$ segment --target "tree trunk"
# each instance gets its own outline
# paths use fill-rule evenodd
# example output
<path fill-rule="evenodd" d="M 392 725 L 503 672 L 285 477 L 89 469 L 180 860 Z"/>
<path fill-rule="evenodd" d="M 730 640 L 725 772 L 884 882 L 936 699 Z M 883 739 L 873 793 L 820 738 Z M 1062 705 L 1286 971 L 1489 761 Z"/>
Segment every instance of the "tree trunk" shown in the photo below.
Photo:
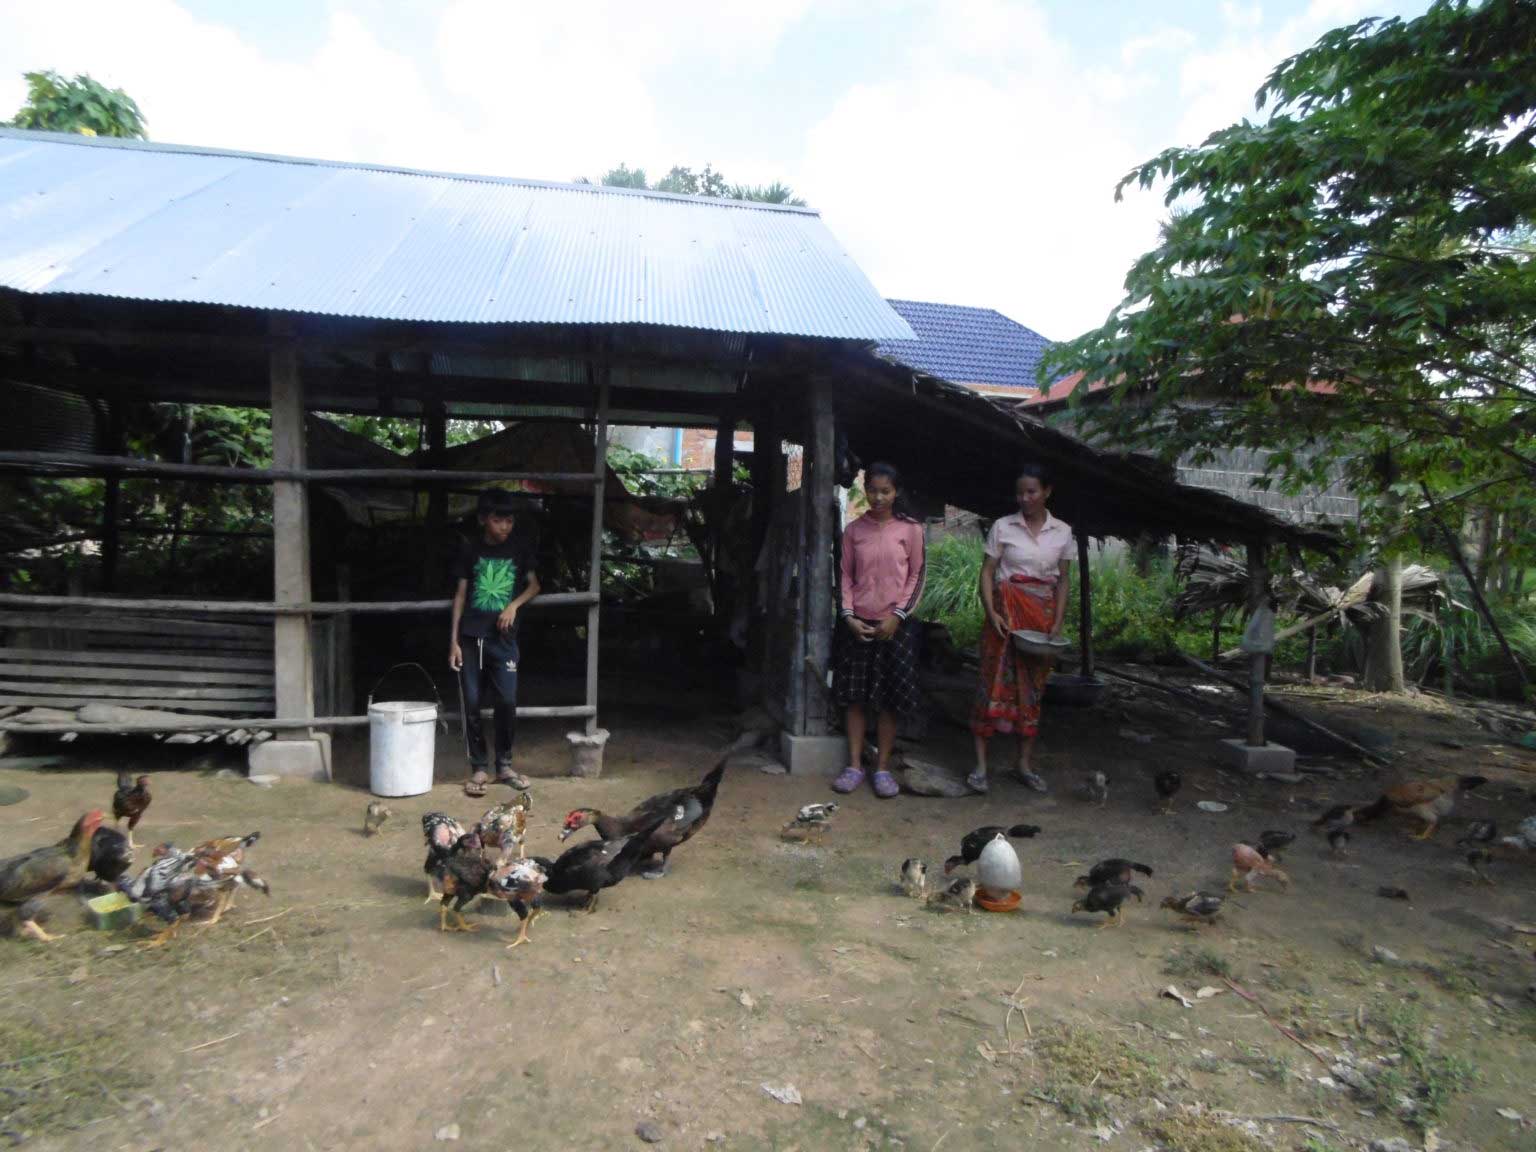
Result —
<path fill-rule="evenodd" d="M 1488 577 L 1496 536 L 1495 529 L 1496 513 L 1490 508 L 1483 508 L 1480 512 L 1478 530 L 1477 558 L 1474 571 L 1476 585 L 1479 590 L 1486 592 L 1488 588 Z"/>
<path fill-rule="evenodd" d="M 1382 566 L 1376 573 L 1371 599 L 1386 608 L 1386 615 L 1372 624 L 1368 635 L 1363 686 L 1370 691 L 1402 693 L 1405 688 L 1400 638 L 1401 628 L 1401 589 L 1402 561 L 1400 556 L 1392 555 L 1385 558 Z"/>

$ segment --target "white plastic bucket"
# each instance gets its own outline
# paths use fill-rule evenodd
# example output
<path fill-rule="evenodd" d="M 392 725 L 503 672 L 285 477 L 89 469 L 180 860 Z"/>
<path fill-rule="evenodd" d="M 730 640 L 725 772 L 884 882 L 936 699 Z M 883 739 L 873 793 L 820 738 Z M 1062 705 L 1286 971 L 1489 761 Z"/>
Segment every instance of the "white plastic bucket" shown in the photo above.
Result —
<path fill-rule="evenodd" d="M 436 703 L 416 701 L 384 701 L 370 703 L 368 709 L 370 737 L 370 788 L 373 794 L 386 797 L 414 796 L 428 792 L 433 788 L 435 740 L 438 709 Z"/>

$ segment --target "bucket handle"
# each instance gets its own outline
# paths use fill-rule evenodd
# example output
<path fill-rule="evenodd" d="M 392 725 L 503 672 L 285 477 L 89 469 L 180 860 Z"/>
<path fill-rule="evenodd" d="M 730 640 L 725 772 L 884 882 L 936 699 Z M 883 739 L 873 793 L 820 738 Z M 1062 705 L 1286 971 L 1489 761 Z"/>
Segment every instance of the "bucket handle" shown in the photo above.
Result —
<path fill-rule="evenodd" d="M 448 733 L 447 722 L 443 715 L 443 704 L 434 680 L 423 666 L 415 662 L 400 662 L 385 671 L 374 684 L 367 697 L 367 703 L 370 708 L 374 702 L 374 697 L 383 681 L 396 671 L 403 668 L 414 668 L 418 670 L 429 685 L 437 707 L 437 724 L 444 734 Z"/>

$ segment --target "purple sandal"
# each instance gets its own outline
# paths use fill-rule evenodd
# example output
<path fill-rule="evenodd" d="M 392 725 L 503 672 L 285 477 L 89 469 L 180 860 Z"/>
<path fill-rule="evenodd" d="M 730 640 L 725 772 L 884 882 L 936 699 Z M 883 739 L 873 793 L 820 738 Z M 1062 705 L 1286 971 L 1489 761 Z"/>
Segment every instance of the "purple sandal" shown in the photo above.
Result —
<path fill-rule="evenodd" d="M 865 773 L 861 769 L 851 766 L 843 769 L 841 773 L 832 782 L 832 790 L 841 794 L 848 794 L 859 788 L 864 783 Z"/>
<path fill-rule="evenodd" d="M 894 776 L 889 771 L 882 769 L 875 772 L 873 778 L 873 789 L 877 797 L 884 799 L 892 798 L 898 795 L 900 790 L 899 785 Z"/>

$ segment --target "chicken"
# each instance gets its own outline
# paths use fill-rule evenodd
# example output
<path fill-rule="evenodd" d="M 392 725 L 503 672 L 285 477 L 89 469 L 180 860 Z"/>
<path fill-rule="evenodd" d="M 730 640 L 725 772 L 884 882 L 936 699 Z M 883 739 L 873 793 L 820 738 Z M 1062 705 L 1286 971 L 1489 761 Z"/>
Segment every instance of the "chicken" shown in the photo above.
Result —
<path fill-rule="evenodd" d="M 463 919 L 463 909 L 471 900 L 487 893 L 495 865 L 486 859 L 483 852 L 483 843 L 478 832 L 472 831 L 460 837 L 452 851 L 443 858 L 436 872 L 442 893 L 439 904 L 439 931 L 473 932 L 478 929 Z M 446 919 L 451 913 L 457 925 L 449 929 Z"/>
<path fill-rule="evenodd" d="M 1109 883 L 1130 884 L 1134 873 L 1140 873 L 1150 878 L 1153 874 L 1153 869 L 1147 865 L 1121 858 L 1110 858 L 1101 861 L 1093 866 L 1087 874 L 1077 877 L 1074 883 L 1074 887 L 1093 888 Z"/>
<path fill-rule="evenodd" d="M 643 872 L 645 878 L 654 879 L 665 876 L 671 851 L 697 834 L 708 821 L 727 764 L 723 757 L 698 785 L 649 797 L 624 816 L 612 816 L 594 808 L 578 808 L 567 814 L 558 838 L 563 841 L 583 827 L 593 826 L 602 840 L 609 841 L 630 835 L 643 826 L 653 827 L 646 857 L 660 856 L 659 863 Z M 670 814 L 680 809 L 682 814 L 674 819 Z"/>
<path fill-rule="evenodd" d="M 133 842 L 133 832 L 152 800 L 148 785 L 148 776 L 141 775 L 134 779 L 130 773 L 120 771 L 113 799 L 114 824 L 126 819 L 128 823 L 129 847 L 138 847 Z"/>
<path fill-rule="evenodd" d="M 922 859 L 908 858 L 903 862 L 900 872 L 900 883 L 904 894 L 913 899 L 925 899 L 927 894 L 927 865 Z"/>
<path fill-rule="evenodd" d="M 441 894 L 436 887 L 435 880 L 437 871 L 457 843 L 466 833 L 466 829 L 456 820 L 439 811 L 432 811 L 423 815 L 421 819 L 427 854 L 423 869 L 427 877 L 428 894 L 424 902 L 428 904 L 440 900 Z"/>
<path fill-rule="evenodd" d="M 89 869 L 94 834 L 104 817 L 100 810 L 91 810 L 79 818 L 68 835 L 59 842 L 0 861 L 0 904 L 12 905 L 28 911 L 18 913 L 17 923 L 21 934 L 44 942 L 56 939 L 44 930 L 36 917 L 37 904 L 31 902 L 50 893 L 78 885 Z"/>
<path fill-rule="evenodd" d="M 246 851 L 260 838 L 261 832 L 257 831 L 242 837 L 229 837 L 210 840 L 194 846 L 192 854 L 198 874 L 215 888 L 218 896 L 217 904 L 208 923 L 216 924 L 232 902 L 235 888 L 243 885 L 235 879 L 242 875 Z"/>
<path fill-rule="evenodd" d="M 270 896 L 270 885 L 253 872 L 241 866 L 219 867 L 229 853 L 211 859 L 194 851 L 182 851 L 167 843 L 155 848 L 155 859 L 136 879 L 119 881 L 119 888 L 135 902 L 144 905 L 167 926 L 143 945 L 147 948 L 160 947 L 174 937 L 182 920 L 191 919 L 209 926 L 218 922 L 235 888 L 248 887 Z M 226 846 L 229 842 L 211 841 Z"/>
<path fill-rule="evenodd" d="M 531 809 L 531 796 L 525 791 L 520 794 L 516 802 L 495 805 L 485 813 L 473 829 L 479 836 L 484 847 L 498 849 L 503 859 L 509 858 L 511 849 L 515 847 L 519 858 L 523 858 L 527 816 Z"/>
<path fill-rule="evenodd" d="M 366 807 L 362 830 L 364 837 L 370 837 L 378 833 L 386 821 L 394 815 L 393 811 L 379 800 L 371 800 Z"/>
<path fill-rule="evenodd" d="M 130 845 L 129 838 L 119 831 L 102 826 L 97 828 L 92 838 L 88 871 L 95 878 L 114 888 L 118 880 L 131 868 L 134 858 L 134 850 Z"/>
<path fill-rule="evenodd" d="M 1000 835 L 1010 838 L 1032 838 L 1040 833 L 1041 827 L 1027 824 L 1017 824 L 1007 828 L 1000 826 L 985 826 L 972 830 L 962 840 L 960 854 L 948 857 L 944 864 L 943 871 L 947 876 L 956 868 L 976 863 L 988 843 Z"/>
<path fill-rule="evenodd" d="M 1413 815 L 1424 825 L 1415 838 L 1426 841 L 1434 834 L 1439 822 L 1453 810 L 1458 796 L 1464 792 L 1471 791 L 1489 782 L 1486 777 L 1475 775 L 1461 775 L 1426 781 L 1413 781 L 1388 788 L 1375 802 L 1354 811 L 1354 823 L 1362 824 L 1393 812 Z"/>
<path fill-rule="evenodd" d="M 554 861 L 539 857 L 529 857 L 543 867 L 547 877 L 543 890 L 558 895 L 581 891 L 589 894 L 584 910 L 588 913 L 595 912 L 601 890 L 617 885 L 629 876 L 639 861 L 647 855 L 657 830 L 669 823 L 677 826 L 686 820 L 686 807 L 680 802 L 670 811 L 654 814 L 649 822 L 624 839 L 590 841 L 567 850 Z"/>
<path fill-rule="evenodd" d="M 814 803 L 803 805 L 798 811 L 795 821 L 802 824 L 827 822 L 838 811 L 839 805 L 833 801 L 824 803 Z"/>
<path fill-rule="evenodd" d="M 1127 898 L 1134 896 L 1139 903 L 1144 898 L 1143 890 L 1134 884 L 1115 882 L 1109 882 L 1092 887 L 1084 897 L 1072 904 L 1071 911 L 1075 913 L 1082 911 L 1107 913 L 1108 918 L 1100 927 L 1118 926 L 1122 923 L 1121 906 Z"/>
<path fill-rule="evenodd" d="M 1213 924 L 1223 911 L 1224 898 L 1220 895 L 1197 891 L 1179 896 L 1168 896 L 1163 899 L 1160 906 L 1178 913 L 1196 931 L 1201 924 Z"/>
<path fill-rule="evenodd" d="M 1084 777 L 1079 786 L 1079 794 L 1081 798 L 1102 807 L 1107 803 L 1108 787 L 1107 775 L 1101 771 L 1094 771 Z"/>
<path fill-rule="evenodd" d="M 1521 821 L 1513 835 L 1501 838 L 1500 843 L 1506 846 L 1512 847 L 1525 852 L 1536 851 L 1536 816 L 1530 816 Z"/>
<path fill-rule="evenodd" d="M 41 925 L 50 917 L 45 901 L 39 897 L 35 897 L 20 905 L 15 912 L 0 919 L 0 936 L 7 937 L 18 936 L 44 942 L 52 941 L 59 938 L 48 934 Z"/>
<path fill-rule="evenodd" d="M 1154 786 L 1157 793 L 1164 801 L 1162 811 L 1164 815 L 1173 813 L 1173 799 L 1181 789 L 1183 783 L 1182 774 L 1176 770 L 1165 770 L 1157 774 L 1154 778 Z"/>
<path fill-rule="evenodd" d="M 505 946 L 509 950 L 531 941 L 528 931 L 532 923 L 542 912 L 542 897 L 548 874 L 542 862 L 524 858 L 502 864 L 493 872 L 488 891 L 493 897 L 505 900 L 519 919 L 518 934 Z"/>
<path fill-rule="evenodd" d="M 1336 805 L 1326 811 L 1312 823 L 1313 829 L 1322 833 L 1326 836 L 1331 850 L 1336 857 L 1345 855 L 1347 845 L 1353 836 L 1350 830 L 1355 824 L 1356 807 L 1351 805 Z"/>
<path fill-rule="evenodd" d="M 1229 893 L 1239 887 L 1248 892 L 1254 891 L 1252 884 L 1254 873 L 1274 876 L 1288 890 L 1289 876 L 1256 847 L 1245 843 L 1234 844 L 1232 855 L 1233 865 L 1227 888 Z"/>
<path fill-rule="evenodd" d="M 1276 863 L 1280 862 L 1279 853 L 1293 843 L 1296 838 L 1296 834 L 1288 830 L 1266 830 L 1261 832 L 1254 846 L 1267 858 Z"/>
<path fill-rule="evenodd" d="M 947 887 L 939 889 L 928 895 L 927 900 L 928 904 L 940 911 L 963 911 L 968 914 L 973 910 L 977 889 L 976 881 L 968 877 L 956 880 Z"/>
<path fill-rule="evenodd" d="M 1489 844 L 1498 838 L 1498 826 L 1495 821 L 1487 820 L 1477 820 L 1469 823 L 1466 832 L 1456 842 L 1457 847 L 1467 847 L 1479 844 Z"/>

